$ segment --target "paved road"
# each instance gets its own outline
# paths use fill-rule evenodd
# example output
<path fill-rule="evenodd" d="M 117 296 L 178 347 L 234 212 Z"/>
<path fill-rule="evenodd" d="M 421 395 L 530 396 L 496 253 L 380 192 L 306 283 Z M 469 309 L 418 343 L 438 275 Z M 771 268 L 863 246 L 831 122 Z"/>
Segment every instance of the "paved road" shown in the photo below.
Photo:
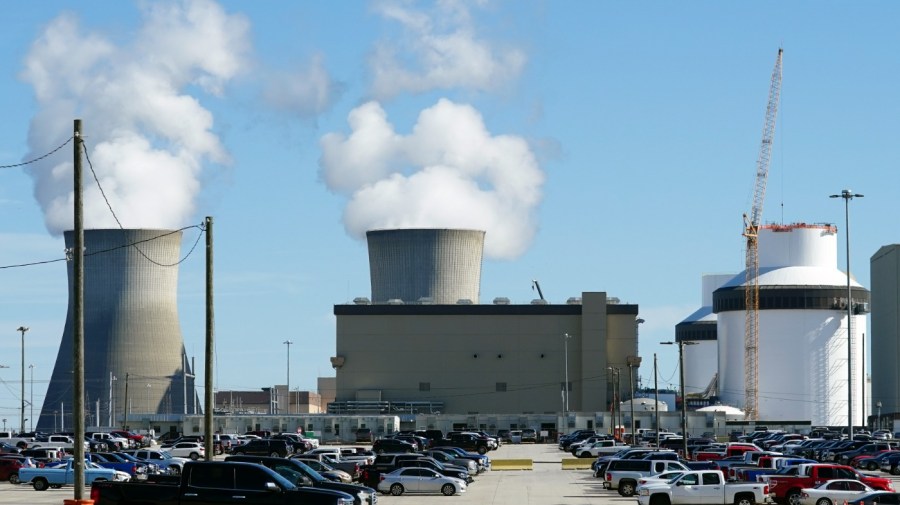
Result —
<path fill-rule="evenodd" d="M 397 497 L 379 494 L 379 505 L 393 505 L 398 504 L 415 505 L 433 503 L 463 505 L 633 505 L 637 502 L 634 498 L 623 498 L 614 492 L 603 490 L 600 481 L 592 477 L 590 470 L 561 470 L 561 461 L 567 454 L 558 450 L 555 445 L 505 445 L 498 450 L 490 453 L 491 459 L 518 458 L 529 458 L 534 460 L 534 469 L 530 471 L 493 471 L 478 476 L 465 494 L 450 498 L 441 496 L 405 495 Z M 27 486 L 14 486 L 0 482 L 0 504 L 48 504 L 61 505 L 64 499 L 73 498 L 72 488 L 38 492 Z M 900 488 L 900 477 L 891 477 L 896 488 Z"/>

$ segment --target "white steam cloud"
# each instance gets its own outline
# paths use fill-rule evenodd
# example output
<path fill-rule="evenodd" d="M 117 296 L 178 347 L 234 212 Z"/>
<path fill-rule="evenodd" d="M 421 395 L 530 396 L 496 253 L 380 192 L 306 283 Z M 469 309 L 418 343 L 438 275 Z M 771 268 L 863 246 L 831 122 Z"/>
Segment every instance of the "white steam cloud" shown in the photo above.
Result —
<path fill-rule="evenodd" d="M 245 56 L 249 49 L 249 23 L 241 16 L 227 14 L 216 2 L 203 0 L 166 3 L 148 2 L 143 4 L 143 23 L 131 44 L 119 47 L 100 35 L 83 31 L 74 15 L 62 15 L 51 21 L 28 51 L 20 77 L 33 86 L 39 110 L 29 126 L 29 157 L 39 156 L 71 135 L 73 118 L 83 118 L 87 151 L 104 191 L 124 227 L 180 228 L 192 216 L 204 161 L 224 163 L 230 158 L 213 130 L 213 116 L 188 90 L 200 90 L 212 95 L 221 95 L 224 85 L 245 67 Z M 29 172 L 36 182 L 35 194 L 45 213 L 46 227 L 55 234 L 72 228 L 72 156 L 55 156 L 29 167 Z M 85 175 L 85 226 L 91 228 L 118 227 L 90 175 Z"/>
<path fill-rule="evenodd" d="M 376 98 L 386 99 L 403 92 L 419 93 L 435 89 L 460 87 L 482 91 L 492 90 L 518 77 L 526 62 L 525 54 L 519 49 L 497 47 L 476 34 L 467 5 L 463 2 L 445 1 L 437 3 L 437 12 L 432 16 L 406 8 L 404 3 L 385 1 L 377 4 L 376 9 L 384 18 L 398 22 L 405 29 L 405 36 L 398 42 L 381 41 L 374 50 L 369 63 L 373 75 L 372 92 Z M 405 68 L 410 62 L 413 69 Z"/>
<path fill-rule="evenodd" d="M 389 228 L 466 228 L 486 230 L 485 254 L 492 258 L 510 259 L 521 255 L 531 243 L 536 232 L 536 208 L 540 201 L 544 175 L 528 145 L 522 138 L 510 135 L 490 135 L 478 110 L 443 99 L 435 105 L 422 111 L 410 135 L 398 134 L 387 120 L 386 113 L 377 102 L 369 102 L 353 110 L 348 119 L 352 134 L 331 133 L 322 137 L 321 177 L 331 190 L 347 195 L 349 199 L 343 218 L 345 227 L 352 236 L 362 239 L 367 230 Z"/>

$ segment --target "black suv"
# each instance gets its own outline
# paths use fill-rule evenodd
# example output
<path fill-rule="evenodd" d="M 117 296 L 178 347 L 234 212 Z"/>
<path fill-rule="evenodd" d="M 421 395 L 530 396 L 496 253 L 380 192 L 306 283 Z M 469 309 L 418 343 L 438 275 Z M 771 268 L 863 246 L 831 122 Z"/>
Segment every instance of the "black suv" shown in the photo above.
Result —
<path fill-rule="evenodd" d="M 293 453 L 293 449 L 286 440 L 257 439 L 259 440 L 252 440 L 245 444 L 236 447 L 232 450 L 232 454 L 237 455 L 252 455 L 263 456 L 280 457 L 284 458 Z"/>
<path fill-rule="evenodd" d="M 376 454 L 393 453 L 409 453 L 416 452 L 416 446 L 410 443 L 396 439 L 380 439 L 374 442 L 372 449 Z"/>

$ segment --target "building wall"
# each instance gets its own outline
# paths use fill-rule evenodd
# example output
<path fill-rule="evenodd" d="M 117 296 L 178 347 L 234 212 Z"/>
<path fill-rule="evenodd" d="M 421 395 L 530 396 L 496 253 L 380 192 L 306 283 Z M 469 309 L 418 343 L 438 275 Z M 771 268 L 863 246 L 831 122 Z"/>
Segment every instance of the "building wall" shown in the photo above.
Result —
<path fill-rule="evenodd" d="M 900 358 L 900 244 L 882 246 L 871 258 L 870 263 L 872 311 L 871 316 L 872 331 L 871 336 L 871 349 L 872 397 L 869 406 L 874 406 L 877 401 L 882 401 L 881 415 L 900 412 L 900 369 L 896 366 Z"/>
<path fill-rule="evenodd" d="M 582 305 L 335 305 L 337 324 L 336 356 L 345 358 L 343 365 L 336 369 L 336 401 L 358 400 L 362 391 L 367 397 L 390 401 L 435 401 L 444 403 L 444 413 L 554 413 L 564 410 L 563 387 L 566 375 L 566 333 L 572 336 L 568 343 L 569 411 L 603 411 L 608 404 L 607 377 L 608 355 L 625 370 L 625 356 L 637 354 L 636 305 L 606 305 L 606 293 L 584 293 Z"/>

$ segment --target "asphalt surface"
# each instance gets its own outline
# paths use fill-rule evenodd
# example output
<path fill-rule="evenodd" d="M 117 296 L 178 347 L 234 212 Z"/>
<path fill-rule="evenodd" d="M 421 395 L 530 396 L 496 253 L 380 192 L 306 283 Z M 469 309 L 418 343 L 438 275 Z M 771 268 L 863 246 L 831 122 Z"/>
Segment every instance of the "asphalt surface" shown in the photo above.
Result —
<path fill-rule="evenodd" d="M 505 445 L 488 455 L 493 459 L 530 459 L 534 461 L 533 470 L 495 470 L 478 475 L 465 493 L 451 497 L 439 495 L 403 495 L 398 497 L 378 494 L 378 505 L 406 504 L 451 503 L 462 505 L 636 505 L 636 498 L 621 498 L 616 492 L 603 490 L 601 481 L 593 477 L 590 470 L 562 470 L 561 460 L 572 455 L 558 450 L 555 445 Z M 15 486 L 0 481 L 0 504 L 51 504 L 62 505 L 64 499 L 72 499 L 73 488 L 53 489 L 39 492 L 26 485 Z M 896 488 L 900 488 L 900 477 L 868 471 L 891 478 Z M 85 494 L 85 498 L 89 498 L 89 489 Z"/>

